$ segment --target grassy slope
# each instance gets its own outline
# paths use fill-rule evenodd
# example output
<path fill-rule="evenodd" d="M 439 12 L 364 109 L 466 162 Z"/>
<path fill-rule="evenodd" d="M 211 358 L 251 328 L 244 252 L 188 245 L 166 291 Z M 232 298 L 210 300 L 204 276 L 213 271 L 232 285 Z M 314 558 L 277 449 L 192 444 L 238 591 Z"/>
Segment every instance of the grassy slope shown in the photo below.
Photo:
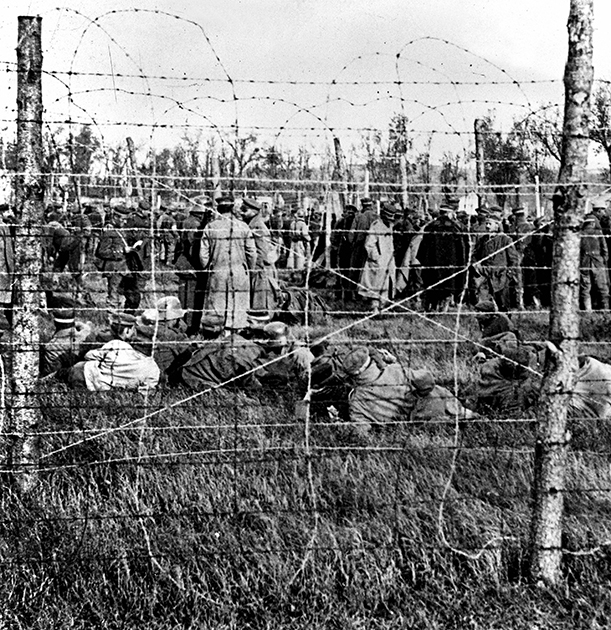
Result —
<path fill-rule="evenodd" d="M 292 393 L 217 391 L 170 408 L 188 393 L 175 390 L 155 393 L 149 400 L 131 394 L 85 396 L 56 387 L 43 396 L 44 412 L 40 482 L 34 494 L 23 500 L 3 490 L 1 532 L 0 618 L 5 628 L 173 628 L 588 628 L 607 627 L 611 604 L 608 592 L 609 558 L 606 548 L 587 556 L 567 555 L 567 588 L 554 594 L 531 591 L 524 578 L 528 536 L 533 436 L 530 422 L 473 423 L 461 428 L 440 424 L 398 426 L 377 433 L 370 448 L 354 446 L 343 429 L 315 416 L 307 427 L 294 421 Z M 450 332 L 416 318 L 399 317 L 360 324 L 337 335 L 338 345 L 372 341 L 415 366 L 428 365 L 441 382 L 469 396 L 476 376 L 467 345 L 459 344 L 455 363 L 452 343 L 428 343 L 453 338 Z M 608 540 L 611 527 L 606 426 L 576 426 L 567 512 L 566 548 L 578 551 Z M 545 326 L 531 315 L 520 322 L 525 338 L 536 338 Z M 460 332 L 474 336 L 473 321 L 464 321 Z M 67 449 L 61 448 L 96 434 L 97 429 L 106 433 Z M 163 411 L 143 422 L 136 422 L 146 411 Z M 588 331 L 604 330 L 604 322 L 591 321 Z M 333 320 L 334 329 L 351 322 Z M 452 316 L 438 320 L 452 327 Z"/>

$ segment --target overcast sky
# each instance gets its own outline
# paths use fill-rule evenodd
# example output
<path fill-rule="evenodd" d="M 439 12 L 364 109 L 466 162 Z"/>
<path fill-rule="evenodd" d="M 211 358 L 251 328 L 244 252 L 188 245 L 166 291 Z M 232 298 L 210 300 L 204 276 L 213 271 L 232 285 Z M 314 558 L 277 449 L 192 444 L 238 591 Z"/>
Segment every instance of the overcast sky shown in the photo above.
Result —
<path fill-rule="evenodd" d="M 562 75 L 566 59 L 569 0 L 251 0 L 140 0 L 136 2 L 78 0 L 24 0 L 1 3 L 0 60 L 4 69 L 14 65 L 18 15 L 42 15 L 43 23 L 44 70 L 52 73 L 74 71 L 74 75 L 61 74 L 44 81 L 45 118 L 50 123 L 67 119 L 94 124 L 107 143 L 132 135 L 140 145 L 167 146 L 184 134 L 215 133 L 222 139 L 234 133 L 231 127 L 237 120 L 241 135 L 253 131 L 262 141 L 319 146 L 337 134 L 348 148 L 358 145 L 363 128 L 386 128 L 393 113 L 402 112 L 410 118 L 417 151 L 430 146 L 433 153 L 469 151 L 474 118 L 494 110 L 499 126 L 508 129 L 513 118 L 522 117 L 546 102 L 563 102 Z M 598 0 L 595 7 L 595 71 L 597 79 L 611 79 L 611 2 Z M 5 112 L 4 133 L 11 133 L 15 99 L 14 74 L 8 73 L 2 102 Z"/>

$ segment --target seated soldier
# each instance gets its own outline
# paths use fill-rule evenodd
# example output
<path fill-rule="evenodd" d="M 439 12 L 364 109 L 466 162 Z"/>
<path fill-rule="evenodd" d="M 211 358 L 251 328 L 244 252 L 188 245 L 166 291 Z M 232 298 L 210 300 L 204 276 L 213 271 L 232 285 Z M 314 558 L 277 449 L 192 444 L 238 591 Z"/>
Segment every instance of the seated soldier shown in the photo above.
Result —
<path fill-rule="evenodd" d="M 292 287 L 283 289 L 280 294 L 280 299 L 278 307 L 273 316 L 274 320 L 290 325 L 321 325 L 326 323 L 328 314 L 330 309 L 324 299 L 320 296 L 314 293 L 310 289 L 296 288 Z"/>
<path fill-rule="evenodd" d="M 475 306 L 476 315 L 475 316 L 481 332 L 480 348 L 482 346 L 496 353 L 502 353 L 505 348 L 514 348 L 518 346 L 519 342 L 519 336 L 511 319 L 504 313 L 498 312 L 493 301 L 480 301 Z M 479 352 L 476 357 L 483 360 L 488 356 L 485 352 Z"/>
<path fill-rule="evenodd" d="M 145 310 L 136 320 L 136 336 L 132 341 L 132 346 L 137 350 L 148 356 L 152 356 L 160 369 L 162 376 L 168 371 L 173 371 L 176 361 L 186 360 L 190 354 L 191 343 L 186 334 L 186 324 L 183 318 L 186 312 L 181 306 L 179 299 L 173 296 L 168 296 L 158 299 L 154 308 Z"/>
<path fill-rule="evenodd" d="M 382 368 L 372 359 L 367 347 L 358 347 L 344 356 L 343 369 L 354 386 L 349 396 L 349 415 L 357 437 L 366 439 L 372 426 L 377 426 L 404 421 L 422 421 L 435 418 L 456 417 L 467 419 L 473 416 L 472 412 L 464 407 L 448 390 L 436 384 L 431 372 L 424 369 L 415 370 L 403 366 L 398 362 L 388 363 Z"/>
<path fill-rule="evenodd" d="M 89 322 L 76 321 L 73 309 L 58 309 L 53 311 L 53 316 L 55 331 L 49 340 L 41 342 L 40 365 L 40 376 L 48 376 L 62 368 L 69 368 L 82 358 L 86 350 L 87 343 L 92 341 L 93 335 L 93 324 Z"/>
<path fill-rule="evenodd" d="M 263 328 L 264 338 L 261 343 L 267 352 L 267 365 L 263 366 L 257 373 L 257 377 L 262 384 L 273 386 L 292 386 L 304 392 L 307 388 L 310 369 L 314 357 L 310 350 L 299 342 L 289 331 L 287 325 L 281 322 L 271 322 Z"/>
<path fill-rule="evenodd" d="M 517 418 L 534 405 L 536 401 L 540 387 L 540 374 L 538 370 L 538 358 L 535 350 L 524 345 L 513 347 L 505 347 L 500 356 L 495 356 L 483 363 L 480 369 L 480 375 L 477 386 L 477 400 L 476 407 L 479 413 L 500 415 Z"/>
<path fill-rule="evenodd" d="M 255 375 L 255 370 L 265 363 L 266 354 L 264 349 L 258 344 L 236 333 L 215 340 L 197 343 L 193 352 L 186 362 L 171 372 L 168 377 L 171 385 L 182 385 L 197 391 L 202 391 L 215 388 L 222 385 L 250 387 L 261 387 Z"/>
<path fill-rule="evenodd" d="M 310 399 L 312 404 L 323 408 L 326 415 L 331 419 L 340 418 L 345 421 L 349 421 L 348 400 L 351 388 L 346 379 L 346 375 L 342 367 L 344 357 L 347 353 L 339 347 L 330 347 L 327 338 L 322 338 L 313 342 L 310 348 L 314 357 L 311 367 L 311 382 Z M 371 347 L 369 353 L 371 358 L 382 371 L 388 363 L 396 363 L 396 357 L 386 350 Z"/>
<path fill-rule="evenodd" d="M 105 343 L 99 348 L 88 351 L 83 360 L 67 370 L 58 370 L 56 377 L 77 388 L 85 388 L 91 391 L 106 391 L 114 389 L 123 389 L 144 391 L 157 386 L 160 376 L 159 368 L 153 359 L 134 349 L 130 343 L 136 335 L 134 316 L 126 313 L 112 313 L 110 320 L 114 339 Z"/>

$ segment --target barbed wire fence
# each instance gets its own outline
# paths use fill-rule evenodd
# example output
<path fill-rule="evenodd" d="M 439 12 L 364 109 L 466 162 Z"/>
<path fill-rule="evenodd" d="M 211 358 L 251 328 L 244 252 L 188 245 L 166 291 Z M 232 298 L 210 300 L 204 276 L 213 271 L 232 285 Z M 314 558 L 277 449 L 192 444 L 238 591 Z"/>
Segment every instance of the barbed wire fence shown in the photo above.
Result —
<path fill-rule="evenodd" d="M 381 137 L 388 130 L 365 126 L 333 126 L 329 121 L 330 94 L 318 107 L 286 100 L 296 112 L 281 125 L 241 125 L 237 108 L 247 100 L 271 106 L 278 97 L 240 96 L 236 86 L 277 82 L 233 79 L 216 56 L 225 76 L 218 79 L 125 73 L 78 72 L 75 53 L 69 70 L 44 70 L 33 62 L 40 53 L 40 20 L 21 21 L 20 49 L 33 33 L 38 49 L 24 66 L 5 65 L 41 97 L 40 80 L 45 75 L 65 86 L 66 114 L 48 118 L 32 94 L 19 97 L 26 106 L 18 112 L 17 167 L 4 171 L 10 190 L 21 190 L 15 217 L 7 221 L 17 250 L 12 328 L 2 338 L 2 433 L 6 451 L 3 476 L 17 482 L 18 494 L 6 493 L 5 530 L 28 524 L 42 529 L 53 522 L 64 543 L 37 555 L 26 541 L 1 555 L 2 566 L 82 566 L 76 558 L 120 567 L 126 577 L 144 565 L 179 589 L 222 602 L 218 587 L 198 580 L 209 571 L 222 583 L 231 572 L 219 559 L 271 572 L 270 556 L 285 558 L 284 587 L 317 583 L 318 558 L 328 558 L 329 571 L 349 573 L 344 557 L 368 556 L 387 578 L 416 583 L 422 560 L 416 546 L 431 556 L 462 558 L 485 572 L 506 580 L 529 552 L 533 474 L 536 417 L 532 411 L 506 415 L 441 414 L 437 419 L 388 421 L 365 442 L 353 441 L 350 420 L 334 413 L 346 399 L 317 402 L 311 366 L 302 392 L 291 383 L 263 389 L 252 377 L 297 353 L 302 345 L 194 391 L 169 385 L 141 393 L 74 391 L 51 379 L 40 380 L 39 353 L 51 323 L 49 296 L 72 298 L 80 315 L 103 328 L 108 311 L 105 281 L 126 271 L 101 272 L 94 264 L 94 247 L 111 216 L 136 214 L 138 201 L 148 200 L 141 226 L 120 229 L 126 244 L 144 235 L 150 248 L 145 267 L 137 270 L 145 285 L 137 311 L 154 307 L 159 297 L 178 293 L 177 271 L 166 251 L 189 230 L 201 238 L 201 228 L 160 225 L 159 214 L 201 210 L 222 191 L 293 211 L 305 210 L 314 237 L 304 270 L 281 269 L 286 291 L 303 289 L 300 324 L 293 329 L 306 345 L 330 343 L 340 357 L 359 346 L 390 351 L 407 372 L 425 368 L 466 406 L 474 399 L 478 376 L 473 356 L 478 349 L 504 360 L 503 352 L 482 343 L 468 283 L 452 310 L 440 311 L 420 301 L 435 287 L 472 272 L 475 241 L 486 231 L 472 218 L 483 200 L 504 199 L 508 205 L 526 203 L 541 222 L 506 245 L 506 249 L 548 231 L 556 182 L 540 180 L 539 158 L 482 156 L 476 141 L 495 129 L 481 130 L 472 117 L 462 130 L 444 117 L 449 101 L 432 106 L 404 98 L 402 89 L 422 83 L 405 81 L 396 67 L 400 124 L 393 130 L 404 153 L 388 153 L 379 143 L 357 164 L 357 148 L 344 141 L 353 132 Z M 461 196 L 468 219 L 456 235 L 469 242 L 467 261 L 437 282 L 383 302 L 378 313 L 338 298 L 338 286 L 364 289 L 356 269 L 332 263 L 332 225 L 350 205 L 370 196 L 423 217 L 453 196 Z M 570 514 L 563 526 L 563 557 L 594 556 L 609 545 L 608 521 L 594 519 L 609 503 L 604 420 L 574 418 L 575 437 L 564 463 L 567 487 L 554 488 L 566 498 Z M 121 79 L 142 80 L 148 87 L 130 93 L 194 115 L 199 123 L 165 123 L 152 106 L 150 121 L 103 120 L 79 105 L 79 97 L 98 89 L 115 95 L 131 92 L 115 83 Z M 78 235 L 80 268 L 57 268 L 39 251 L 53 244 L 45 207 L 50 205 L 59 217 L 81 217 L 89 204 L 102 211 L 102 224 Z M 217 138 L 190 154 L 195 166 L 187 175 L 161 171 L 154 137 L 160 130 L 214 132 Z M 445 182 L 432 175 L 433 161 L 409 160 L 409 138 L 456 137 L 465 168 Z M 151 142 L 106 144 L 102 172 L 79 172 L 75 154 L 92 146 L 80 130 L 110 128 L 149 129 Z M 278 140 L 290 133 L 319 145 L 313 150 L 287 152 L 295 167 L 264 171 L 244 135 L 273 131 L 266 155 L 285 152 Z M 152 90 L 151 82 L 168 79 L 200 85 L 216 80 L 231 92 L 228 97 L 199 96 L 182 100 Z M 547 338 L 549 308 L 514 307 L 511 317 L 527 343 Z M 609 357 L 607 341 L 598 337 L 606 314 L 588 314 L 577 342 L 603 360 Z M 494 164 L 536 166 L 537 176 L 493 184 L 486 181 Z M 442 117 L 445 129 L 416 130 L 406 106 L 416 103 Z M 234 106 L 234 122 L 217 124 L 198 108 L 214 100 Z M 524 86 L 505 75 L 501 81 L 426 81 L 427 86 Z M 229 347 L 228 356 L 237 355 L 246 342 L 197 338 L 193 348 Z M 113 87 L 77 90 L 71 82 L 84 77 L 113 80 Z M 607 183 L 587 179 L 570 182 L 575 189 L 587 186 L 589 196 L 607 195 Z M 291 250 L 291 227 L 286 222 L 276 229 L 280 256 Z M 340 80 L 349 63 L 332 83 L 348 89 L 389 83 Z M 96 535 L 116 536 L 96 559 Z M 347 96 L 338 98 L 353 109 L 376 103 Z M 316 126 L 292 126 L 293 115 L 317 119 Z M 61 128 L 69 130 L 64 155 L 57 145 Z M 313 310 L 319 297 L 329 306 L 321 318 Z M 152 350 L 173 345 L 153 335 Z M 510 102 L 472 99 L 479 107 Z M 525 118 L 538 111 L 526 97 Z M 41 160 L 55 150 L 55 160 L 48 169 Z M 542 368 L 526 366 L 526 372 L 539 379 Z M 92 21 L 87 28 L 102 29 L 103 16 Z M 31 496 L 31 510 L 15 500 Z M 181 154 L 173 154 L 173 167 L 179 171 Z M 423 529 L 412 525 L 424 510 Z M 383 161 L 393 167 L 374 171 Z"/>

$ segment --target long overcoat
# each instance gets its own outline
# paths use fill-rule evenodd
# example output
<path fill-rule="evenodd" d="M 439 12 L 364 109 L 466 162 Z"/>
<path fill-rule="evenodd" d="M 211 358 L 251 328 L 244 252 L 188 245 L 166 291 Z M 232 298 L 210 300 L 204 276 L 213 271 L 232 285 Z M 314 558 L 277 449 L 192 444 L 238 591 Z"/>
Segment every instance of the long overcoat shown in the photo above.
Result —
<path fill-rule="evenodd" d="M 351 226 L 351 231 L 347 238 L 351 248 L 350 269 L 349 275 L 354 282 L 358 283 L 363 268 L 367 257 L 367 253 L 365 249 L 365 243 L 370 227 L 380 218 L 374 210 L 365 210 L 355 216 Z"/>
<path fill-rule="evenodd" d="M 495 293 L 506 288 L 511 278 L 520 282 L 520 269 L 519 256 L 510 237 L 505 233 L 483 234 L 476 243 L 474 259 L 479 265 L 480 272 L 488 291 Z"/>
<path fill-rule="evenodd" d="M 396 270 L 394 254 L 393 226 L 387 226 L 381 219 L 377 219 L 369 229 L 364 245 L 367 257 L 360 278 L 358 292 L 361 296 L 371 299 L 382 299 L 391 298 L 394 290 Z"/>
<path fill-rule="evenodd" d="M 252 231 L 244 222 L 229 215 L 222 215 L 209 223 L 203 230 L 199 255 L 202 268 L 209 273 L 205 292 L 202 321 L 213 320 L 226 329 L 238 330 L 248 327 L 247 312 L 250 307 L 250 283 L 249 272 L 254 269 L 257 257 L 256 248 Z"/>
<path fill-rule="evenodd" d="M 254 237 L 257 254 L 255 267 L 251 274 L 251 306 L 254 312 L 273 312 L 277 307 L 279 296 L 279 289 L 277 273 L 275 263 L 277 259 L 277 249 L 272 239 L 271 231 L 259 213 L 250 221 L 249 225 Z"/>
<path fill-rule="evenodd" d="M 309 263 L 310 249 L 310 244 L 311 238 L 308 226 L 304 219 L 299 217 L 293 220 L 290 226 L 291 243 L 287 261 L 287 268 L 290 269 L 300 271 L 305 269 Z"/>
<path fill-rule="evenodd" d="M 466 280 L 466 273 L 460 271 L 465 269 L 468 255 L 468 242 L 463 229 L 458 223 L 449 217 L 440 216 L 424 228 L 423 234 L 418 253 L 418 259 L 422 266 L 422 279 L 425 289 L 432 287 L 431 292 L 442 298 L 449 294 L 458 297 L 464 287 Z"/>

